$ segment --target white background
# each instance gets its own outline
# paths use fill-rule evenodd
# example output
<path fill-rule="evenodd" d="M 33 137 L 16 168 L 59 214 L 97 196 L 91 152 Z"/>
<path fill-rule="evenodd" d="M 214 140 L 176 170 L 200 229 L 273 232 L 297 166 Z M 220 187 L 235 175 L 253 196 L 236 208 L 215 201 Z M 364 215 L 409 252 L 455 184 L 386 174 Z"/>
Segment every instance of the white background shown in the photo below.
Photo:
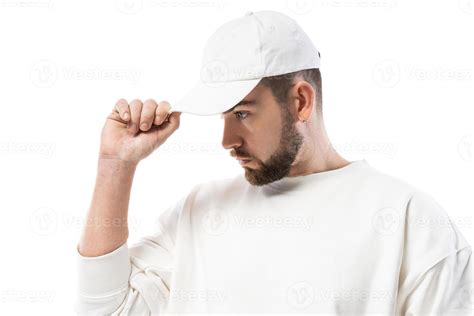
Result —
<path fill-rule="evenodd" d="M 1 221 L 0 314 L 5 315 L 71 315 L 76 286 L 75 263 L 76 247 L 91 197 L 94 184 L 100 131 L 107 115 L 119 97 L 177 101 L 199 78 L 201 53 L 206 40 L 218 26 L 249 11 L 268 9 L 281 11 L 296 19 L 321 51 L 323 84 L 324 114 L 329 135 L 338 151 L 348 160 L 366 159 L 368 163 L 431 194 L 443 207 L 471 244 L 474 240 L 473 227 L 474 150 L 473 79 L 474 33 L 472 0 L 411 1 L 374 0 L 264 1 L 167 1 L 155 0 L 105 1 L 1 0 L 0 5 L 0 92 L 1 100 L 0 167 Z M 197 183 L 239 174 L 243 170 L 221 145 L 223 122 L 218 116 L 203 117 L 182 114 L 180 128 L 167 142 L 139 166 L 135 177 L 130 206 L 130 239 L 134 241 L 151 230 L 160 212 Z"/>

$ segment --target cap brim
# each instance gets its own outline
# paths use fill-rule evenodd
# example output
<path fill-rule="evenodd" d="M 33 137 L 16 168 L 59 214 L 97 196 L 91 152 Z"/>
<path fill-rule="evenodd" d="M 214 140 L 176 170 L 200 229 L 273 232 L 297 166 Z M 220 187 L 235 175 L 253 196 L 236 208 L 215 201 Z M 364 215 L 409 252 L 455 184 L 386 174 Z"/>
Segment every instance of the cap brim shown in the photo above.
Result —
<path fill-rule="evenodd" d="M 174 104 L 171 104 L 171 112 L 182 112 L 199 115 L 213 115 L 222 113 L 230 109 L 243 99 L 248 94 L 255 88 L 262 78 L 257 79 L 254 79 L 237 81 L 233 81 L 218 83 L 208 83 L 198 82 L 191 91 L 180 100 Z"/>

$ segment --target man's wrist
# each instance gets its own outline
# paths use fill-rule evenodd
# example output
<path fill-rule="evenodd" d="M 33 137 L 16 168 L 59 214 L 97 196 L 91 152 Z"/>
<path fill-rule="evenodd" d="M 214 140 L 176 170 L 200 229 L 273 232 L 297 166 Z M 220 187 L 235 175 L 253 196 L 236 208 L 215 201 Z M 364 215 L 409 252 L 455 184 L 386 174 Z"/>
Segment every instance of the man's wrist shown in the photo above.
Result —
<path fill-rule="evenodd" d="M 123 160 L 123 159 L 108 155 L 106 155 L 100 154 L 98 160 L 98 167 L 101 168 L 110 169 L 116 171 L 135 171 L 138 164 L 138 162 L 132 161 Z"/>

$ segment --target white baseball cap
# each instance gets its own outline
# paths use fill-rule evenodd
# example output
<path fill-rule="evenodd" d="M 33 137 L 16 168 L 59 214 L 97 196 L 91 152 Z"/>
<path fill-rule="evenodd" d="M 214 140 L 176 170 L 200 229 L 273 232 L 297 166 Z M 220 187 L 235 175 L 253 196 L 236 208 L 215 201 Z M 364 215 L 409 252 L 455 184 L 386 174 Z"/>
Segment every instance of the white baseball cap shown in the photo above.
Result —
<path fill-rule="evenodd" d="M 308 36 L 294 20 L 284 14 L 273 11 L 259 11 L 257 12 L 249 12 L 244 16 L 226 23 L 217 29 L 207 42 L 203 53 L 200 81 L 181 100 L 171 105 L 171 112 L 183 112 L 200 115 L 212 115 L 222 113 L 230 109 L 245 97 L 259 82 L 263 77 L 279 75 L 306 69 L 320 68 L 320 55 Z"/>

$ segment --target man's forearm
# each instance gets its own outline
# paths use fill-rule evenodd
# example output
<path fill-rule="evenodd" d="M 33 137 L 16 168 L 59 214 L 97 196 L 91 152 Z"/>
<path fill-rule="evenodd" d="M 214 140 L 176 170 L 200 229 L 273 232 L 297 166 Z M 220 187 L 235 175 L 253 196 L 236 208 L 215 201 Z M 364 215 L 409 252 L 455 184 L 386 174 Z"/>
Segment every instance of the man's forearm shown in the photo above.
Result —
<path fill-rule="evenodd" d="M 122 245 L 128 239 L 128 211 L 130 195 L 133 179 L 136 168 L 136 164 L 130 163 L 115 159 L 99 159 L 96 182 L 92 200 L 88 214 L 87 219 L 78 248 L 80 255 L 91 257 L 102 255 L 110 252 Z"/>

